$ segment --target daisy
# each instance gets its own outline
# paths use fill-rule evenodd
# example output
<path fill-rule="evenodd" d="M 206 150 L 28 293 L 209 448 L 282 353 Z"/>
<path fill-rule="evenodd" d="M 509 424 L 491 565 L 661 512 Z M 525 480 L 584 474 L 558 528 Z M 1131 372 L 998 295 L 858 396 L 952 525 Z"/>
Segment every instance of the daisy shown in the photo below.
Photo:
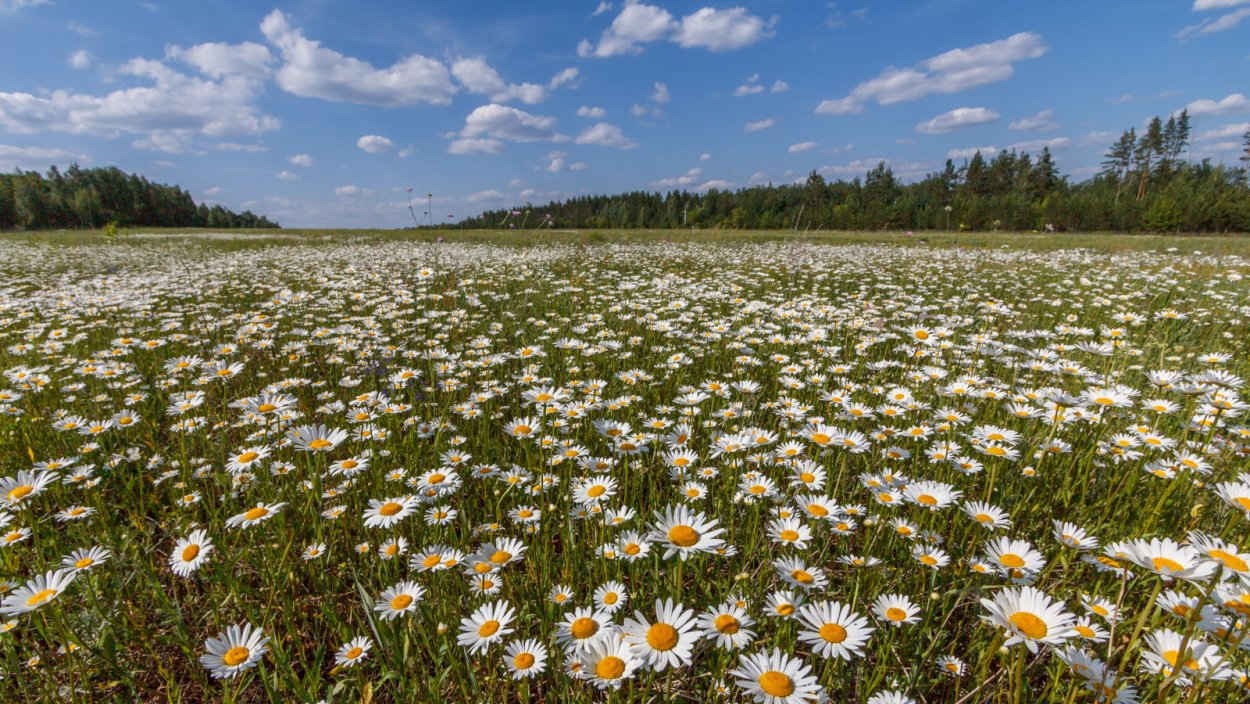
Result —
<path fill-rule="evenodd" d="M 564 647 L 567 652 L 576 653 L 581 652 L 603 637 L 612 637 L 614 628 L 609 619 L 609 614 L 597 611 L 589 607 L 579 607 L 564 615 L 564 620 L 557 624 L 555 637 L 558 644 Z"/>
<path fill-rule="evenodd" d="M 336 653 L 335 658 L 335 662 L 337 666 L 346 667 L 354 667 L 366 658 L 373 645 L 372 641 L 367 637 L 361 636 L 355 638 L 341 646 Z"/>
<path fill-rule="evenodd" d="M 500 641 L 515 630 L 508 627 L 515 619 L 517 611 L 506 602 L 499 601 L 482 605 L 468 617 L 460 620 L 460 633 L 457 639 L 458 644 L 469 649 L 470 654 L 474 654 L 487 648 L 492 644 Z"/>
<path fill-rule="evenodd" d="M 269 519 L 278 514 L 286 504 L 282 502 L 274 504 L 259 503 L 254 507 L 244 512 L 231 517 L 226 520 L 226 526 L 246 528 Z"/>
<path fill-rule="evenodd" d="M 644 663 L 624 640 L 613 638 L 606 638 L 598 641 L 575 659 L 580 677 L 589 681 L 598 689 L 618 689 L 625 680 L 631 678 Z"/>
<path fill-rule="evenodd" d="M 636 610 L 633 618 L 626 619 L 621 629 L 624 640 L 639 657 L 654 670 L 662 671 L 669 667 L 684 667 L 690 665 L 692 649 L 700 637 L 695 628 L 696 613 L 669 599 L 662 602 L 658 598 L 655 604 L 656 619 L 653 623 Z"/>
<path fill-rule="evenodd" d="M 1228 661 L 1218 647 L 1199 638 L 1189 637 L 1168 629 L 1160 629 L 1145 636 L 1140 667 L 1143 672 L 1160 674 L 1166 677 L 1176 676 L 1178 667 L 1180 671 L 1178 683 L 1189 683 L 1191 676 L 1201 680 L 1226 680 L 1231 674 Z M 1180 654 L 1184 644 L 1184 655 Z"/>
<path fill-rule="evenodd" d="M 488 563 L 495 568 L 499 568 L 520 560 L 528 548 L 518 540 L 510 538 L 504 538 L 497 541 L 484 544 L 475 555 L 475 559 Z"/>
<path fill-rule="evenodd" d="M 174 549 L 169 558 L 169 562 L 172 572 L 181 577 L 188 577 L 202 566 L 215 547 L 205 530 L 199 529 L 191 533 L 188 537 L 177 539 Z"/>
<path fill-rule="evenodd" d="M 788 518 L 771 521 L 768 528 L 768 535 L 776 543 L 783 546 L 793 547 L 799 550 L 805 550 L 811 537 L 811 529 L 796 518 Z"/>
<path fill-rule="evenodd" d="M 209 638 L 205 643 L 206 653 L 200 656 L 200 662 L 212 675 L 215 679 L 230 679 L 256 666 L 268 650 L 267 645 L 269 639 L 263 635 L 262 631 L 249 623 L 242 625 L 233 625 L 215 638 Z"/>
<path fill-rule="evenodd" d="M 821 601 L 807 604 L 800 609 L 798 617 L 805 629 L 799 632 L 798 641 L 811 645 L 814 653 L 826 658 L 838 658 L 849 661 L 854 657 L 863 656 L 863 647 L 875 629 L 869 625 L 867 618 L 855 614 L 849 607 L 837 602 Z"/>
<path fill-rule="evenodd" d="M 1054 538 L 1064 546 L 1080 551 L 1096 550 L 1100 545 L 1097 539 L 1087 535 L 1083 529 L 1072 523 L 1052 520 Z"/>
<path fill-rule="evenodd" d="M 780 578 L 788 584 L 804 590 L 819 590 L 824 588 L 827 583 L 827 578 L 824 572 L 819 567 L 809 566 L 802 560 L 797 558 L 781 558 L 774 562 L 774 566 Z"/>
<path fill-rule="evenodd" d="M 886 594 L 877 598 L 873 603 L 872 612 L 878 619 L 890 625 L 897 627 L 918 621 L 920 611 L 907 596 L 898 594 Z"/>
<path fill-rule="evenodd" d="M 319 558 L 325 553 L 327 548 L 326 543 L 322 542 L 308 545 L 304 550 L 302 554 L 302 559 L 306 561 L 314 560 Z"/>
<path fill-rule="evenodd" d="M 789 591 L 779 590 L 769 594 L 767 598 L 768 606 L 764 613 L 768 616 L 783 618 L 793 618 L 804 601 L 804 596 Z"/>
<path fill-rule="evenodd" d="M 226 467 L 227 471 L 234 475 L 245 471 L 253 471 L 271 453 L 271 449 L 267 446 L 248 447 L 233 455 Z"/>
<path fill-rule="evenodd" d="M 747 613 L 743 607 L 731 602 L 727 602 L 705 612 L 698 619 L 698 626 L 703 637 L 714 641 L 716 647 L 729 650 L 739 649 L 748 646 L 755 637 L 755 632 L 749 628 L 755 623 Z"/>
<path fill-rule="evenodd" d="M 5 596 L 0 604 L 0 615 L 24 614 L 35 610 L 55 600 L 73 581 L 76 575 L 74 570 L 61 569 L 44 573 L 35 577 Z"/>
<path fill-rule="evenodd" d="M 628 594 L 624 585 L 616 581 L 609 581 L 597 588 L 593 594 L 593 600 L 597 609 L 604 612 L 613 613 L 625 606 L 628 600 Z"/>
<path fill-rule="evenodd" d="M 296 449 L 309 452 L 328 452 L 344 441 L 348 436 L 348 432 L 341 429 L 330 429 L 323 425 L 308 425 L 295 428 L 288 433 L 287 437 Z"/>
<path fill-rule="evenodd" d="M 509 672 L 509 676 L 514 679 L 532 678 L 545 672 L 548 655 L 547 649 L 536 638 L 519 641 L 515 641 L 507 645 L 504 652 L 504 662 Z"/>
<path fill-rule="evenodd" d="M 1176 578 L 1194 582 L 1203 580 L 1218 568 L 1219 563 L 1203 559 L 1197 550 L 1187 546 L 1183 546 L 1170 539 L 1153 538 L 1148 541 L 1139 539 L 1128 542 L 1125 550 L 1127 559 L 1137 565 L 1157 574 L 1166 581 Z"/>
<path fill-rule="evenodd" d="M 725 531 L 718 527 L 717 521 L 706 518 L 701 512 L 691 510 L 685 506 L 678 505 L 661 512 L 655 511 L 649 539 L 653 542 L 665 546 L 664 560 L 676 555 L 684 561 L 692 554 L 711 551 L 723 545 L 724 541 L 718 536 Z"/>
<path fill-rule="evenodd" d="M 622 534 L 616 543 L 621 559 L 632 562 L 642 559 L 650 554 L 651 544 L 643 534 L 635 531 L 629 531 Z"/>
<path fill-rule="evenodd" d="M 996 593 L 993 599 L 982 599 L 981 604 L 990 614 L 982 618 L 993 625 L 1006 630 L 1010 637 L 1004 642 L 1006 647 L 1023 641 L 1030 651 L 1036 653 L 1040 643 L 1057 647 L 1077 633 L 1072 627 L 1076 617 L 1065 611 L 1062 602 L 1056 602 L 1039 590 L 1027 586 L 1016 589 L 1005 589 Z"/>
<path fill-rule="evenodd" d="M 951 505 L 962 493 L 954 489 L 951 485 L 934 481 L 921 481 L 909 484 L 903 491 L 903 495 L 906 500 L 934 511 Z"/>
<path fill-rule="evenodd" d="M 415 610 L 416 606 L 424 597 L 425 589 L 414 581 L 402 581 L 382 592 L 374 605 L 374 611 L 379 612 L 382 620 L 392 620 L 408 614 Z"/>
<path fill-rule="evenodd" d="M 573 599 L 573 594 L 571 589 L 565 585 L 554 585 L 548 593 L 548 600 L 559 606 L 565 606 L 571 604 Z"/>
<path fill-rule="evenodd" d="M 67 568 L 79 572 L 91 569 L 107 561 L 111 556 L 111 552 L 104 548 L 96 546 L 88 549 L 82 549 L 76 550 L 62 559 L 62 565 Z"/>
<path fill-rule="evenodd" d="M 729 673 L 735 678 L 736 684 L 748 694 L 759 704 L 805 704 L 819 699 L 821 688 L 810 667 L 799 659 L 785 655 L 778 649 L 774 648 L 771 653 L 764 651 L 752 654 L 744 654 L 739 657 L 738 667 Z"/>
<path fill-rule="evenodd" d="M 1035 573 L 1044 567 L 1046 563 L 1044 556 L 1033 548 L 1027 541 L 1013 540 L 1001 537 L 987 544 L 985 553 L 987 561 L 994 565 L 1007 576 L 1017 576 L 1012 573 L 1018 571 L 1026 574 Z"/>
<path fill-rule="evenodd" d="M 410 496 L 389 498 L 382 501 L 369 499 L 369 507 L 363 514 L 364 523 L 365 527 L 389 528 L 400 522 L 414 511 L 418 501 Z"/>
<path fill-rule="evenodd" d="M 938 658 L 936 663 L 936 667 L 939 673 L 954 678 L 962 677 L 967 671 L 967 666 L 959 657 L 945 655 Z"/>
<path fill-rule="evenodd" d="M 23 470 L 18 472 L 16 476 L 0 478 L 0 495 L 7 504 L 14 506 L 30 499 L 42 492 L 46 486 L 55 479 L 55 473 L 47 470 L 34 472 Z"/>

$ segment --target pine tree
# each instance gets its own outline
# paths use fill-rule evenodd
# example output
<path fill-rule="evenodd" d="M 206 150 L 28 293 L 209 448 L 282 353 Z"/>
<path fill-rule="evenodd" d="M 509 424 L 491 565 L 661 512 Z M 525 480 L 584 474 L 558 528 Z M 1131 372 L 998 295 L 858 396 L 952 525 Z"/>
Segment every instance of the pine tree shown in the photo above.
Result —
<path fill-rule="evenodd" d="M 1162 148 L 1163 137 L 1162 120 L 1156 115 L 1149 124 L 1146 134 L 1139 139 L 1135 155 L 1135 159 L 1141 170 L 1137 200 L 1142 200 L 1145 196 L 1150 175 L 1152 163 Z"/>
<path fill-rule="evenodd" d="M 1131 128 L 1122 134 L 1119 140 L 1109 150 L 1103 162 L 1104 170 L 1104 175 L 1115 178 L 1116 182 L 1115 202 L 1118 204 L 1125 178 L 1131 168 L 1136 141 L 1135 129 Z"/>

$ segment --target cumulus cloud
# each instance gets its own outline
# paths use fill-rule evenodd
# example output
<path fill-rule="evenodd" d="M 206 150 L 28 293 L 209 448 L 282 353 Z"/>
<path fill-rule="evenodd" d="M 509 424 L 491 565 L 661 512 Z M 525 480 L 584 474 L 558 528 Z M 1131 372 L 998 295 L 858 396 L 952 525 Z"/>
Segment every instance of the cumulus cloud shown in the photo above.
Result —
<path fill-rule="evenodd" d="M 650 97 L 650 100 L 660 105 L 662 105 L 670 101 L 671 95 L 666 84 L 662 82 L 654 82 L 654 90 Z"/>
<path fill-rule="evenodd" d="M 742 96 L 758 94 L 764 92 L 765 88 L 758 84 L 744 84 L 738 86 L 732 93 L 733 97 L 742 97 Z"/>
<path fill-rule="evenodd" d="M 1239 138 L 1250 130 L 1250 122 L 1228 124 L 1223 127 L 1202 132 L 1195 137 L 1195 141 L 1202 140 L 1233 138 Z"/>
<path fill-rule="evenodd" d="M 352 185 L 346 185 L 344 186 L 336 187 L 334 190 L 336 196 L 343 197 L 352 197 L 372 195 L 372 191 Z"/>
<path fill-rule="evenodd" d="M 301 153 L 293 155 L 287 158 L 287 162 L 293 165 L 306 168 L 313 166 L 314 160 L 310 155 Z"/>
<path fill-rule="evenodd" d="M 598 16 L 605 13 L 610 11 L 612 8 L 612 3 L 605 0 L 601 0 L 595 10 L 592 14 L 592 16 Z"/>
<path fill-rule="evenodd" d="M 576 116 L 595 119 L 604 117 L 606 114 L 606 110 L 601 107 L 580 106 L 577 111 Z"/>
<path fill-rule="evenodd" d="M 437 60 L 417 54 L 403 57 L 389 67 L 378 68 L 369 63 L 323 47 L 318 41 L 306 38 L 298 28 L 292 27 L 286 14 L 275 9 L 261 22 L 260 29 L 270 43 L 279 49 L 283 63 L 274 76 L 279 87 L 297 96 L 318 98 L 334 102 L 346 102 L 387 107 L 396 107 L 426 103 L 445 105 L 457 91 L 446 66 Z"/>
<path fill-rule="evenodd" d="M 0 0 L 0 13 L 9 13 L 16 12 L 25 8 L 41 5 L 49 4 L 52 0 Z"/>
<path fill-rule="evenodd" d="M 74 52 L 68 57 L 67 62 L 72 68 L 81 70 L 89 67 L 91 63 L 92 59 L 91 55 L 85 50 L 80 49 Z"/>
<path fill-rule="evenodd" d="M 565 69 L 554 76 L 547 85 L 528 83 L 512 84 L 505 81 L 495 69 L 488 65 L 483 57 L 461 58 L 453 63 L 451 70 L 453 76 L 470 92 L 484 94 L 494 102 L 501 103 L 517 100 L 525 104 L 538 104 L 547 98 L 551 90 L 576 81 L 580 74 L 577 68 Z"/>
<path fill-rule="evenodd" d="M 86 163 L 91 160 L 86 154 L 76 154 L 67 150 L 56 148 L 20 147 L 0 144 L 0 171 L 9 172 L 18 169 L 43 170 L 56 163 L 66 164 L 75 162 Z"/>
<path fill-rule="evenodd" d="M 262 144 L 250 143 L 226 142 L 219 142 L 210 146 L 212 149 L 220 151 L 227 151 L 253 153 L 263 153 L 268 151 L 268 148 Z"/>
<path fill-rule="evenodd" d="M 1058 124 L 1052 120 L 1054 113 L 1053 109 L 1045 109 L 1035 115 L 1030 117 L 1026 117 L 1013 121 L 1009 125 L 1009 129 L 1019 131 L 1049 131 L 1060 128 Z"/>
<path fill-rule="evenodd" d="M 818 146 L 818 142 L 808 141 L 798 143 L 788 146 L 788 152 L 792 154 L 801 153 L 815 148 Z"/>
<path fill-rule="evenodd" d="M 447 151 L 451 154 L 462 155 L 489 154 L 499 154 L 505 150 L 504 142 L 494 139 L 468 138 L 470 139 L 456 139 L 450 143 Z"/>
<path fill-rule="evenodd" d="M 299 176 L 287 170 L 283 170 L 276 175 L 279 180 L 288 181 L 294 181 L 299 179 Z"/>
<path fill-rule="evenodd" d="M 196 136 L 218 137 L 240 135 L 256 135 L 280 127 L 279 119 L 260 112 L 254 103 L 264 85 L 257 77 L 244 75 L 199 76 L 182 73 L 160 61 L 134 58 L 117 69 L 120 76 L 149 84 L 121 89 L 102 95 L 92 95 L 63 89 L 40 95 L 18 92 L 0 94 L 0 128 L 16 133 L 51 131 L 113 138 L 123 134 L 138 135 L 133 144 L 136 148 L 175 152 L 187 151 Z"/>
<path fill-rule="evenodd" d="M 465 197 L 465 202 L 474 203 L 501 201 L 509 198 L 508 194 L 493 189 L 471 193 Z"/>
<path fill-rule="evenodd" d="M 534 115 L 512 107 L 492 103 L 475 109 L 466 118 L 465 124 L 460 133 L 460 137 L 469 139 L 486 137 L 517 142 L 550 141 L 562 138 L 554 132 L 556 121 L 554 117 Z"/>
<path fill-rule="evenodd" d="M 378 135 L 365 135 L 356 140 L 356 147 L 361 150 L 373 154 L 383 153 L 392 149 L 394 145 L 391 139 Z"/>
<path fill-rule="evenodd" d="M 664 178 L 652 181 L 647 186 L 658 189 L 681 188 L 687 187 L 699 183 L 703 170 L 701 167 L 696 167 L 689 170 L 683 175 L 675 177 Z"/>
<path fill-rule="evenodd" d="M 768 118 L 760 120 L 749 122 L 744 125 L 744 132 L 753 132 L 768 129 L 776 125 L 777 121 L 775 118 Z"/>
<path fill-rule="evenodd" d="M 742 7 L 735 7 L 724 10 L 705 7 L 682 19 L 671 40 L 684 48 L 704 48 L 713 52 L 729 51 L 745 47 L 775 35 L 776 17 L 766 21 L 751 15 Z"/>
<path fill-rule="evenodd" d="M 955 49 L 925 60 L 914 66 L 905 68 L 887 67 L 877 76 L 859 84 L 845 97 L 821 101 L 815 111 L 819 114 L 837 115 L 861 113 L 868 102 L 887 105 L 914 100 L 936 93 L 949 94 L 1008 79 L 1014 74 L 1014 63 L 1042 56 L 1048 49 L 1038 33 L 1024 32 L 998 41 Z"/>
<path fill-rule="evenodd" d="M 1243 20 L 1250 16 L 1250 7 L 1244 7 L 1221 14 L 1217 17 L 1208 17 L 1195 24 L 1186 26 L 1176 33 L 1176 38 L 1183 42 L 1200 35 L 1222 32 L 1240 25 Z M 1220 9 L 1229 9 L 1250 4 L 1250 0 L 1196 0 L 1193 6 L 1193 11 L 1198 12 Z"/>
<path fill-rule="evenodd" d="M 223 188 L 216 186 L 207 189 L 203 191 L 203 196 L 210 198 L 216 197 L 224 192 Z"/>
<path fill-rule="evenodd" d="M 596 44 L 582 39 L 577 48 L 578 56 L 603 58 L 641 52 L 643 44 L 664 40 L 673 42 L 684 48 L 701 48 L 715 52 L 728 51 L 745 47 L 775 35 L 776 16 L 768 20 L 749 14 L 744 7 L 734 7 L 721 10 L 709 7 L 705 7 L 678 20 L 664 8 L 635 1 L 628 1 Z"/>
<path fill-rule="evenodd" d="M 1036 153 L 1045 148 L 1054 149 L 1060 149 L 1069 146 L 1071 140 L 1065 136 L 1055 138 L 1020 141 L 1000 147 L 993 145 L 952 149 L 948 151 L 947 157 L 951 159 L 968 159 L 980 151 L 983 155 L 992 156 L 1003 150 Z"/>
<path fill-rule="evenodd" d="M 788 91 L 790 87 L 786 81 L 780 80 L 776 80 L 772 85 L 769 92 L 775 94 Z"/>
<path fill-rule="evenodd" d="M 713 179 L 696 186 L 693 190 L 697 192 L 705 192 L 712 189 L 723 190 L 729 190 L 734 188 L 736 184 L 730 181 L 722 179 Z"/>
<path fill-rule="evenodd" d="M 1191 117 L 1219 116 L 1250 111 L 1250 99 L 1240 93 L 1233 93 L 1218 101 L 1210 99 L 1197 100 L 1189 103 L 1186 107 Z"/>
<path fill-rule="evenodd" d="M 212 78 L 222 78 L 228 76 L 244 76 L 259 79 L 268 77 L 275 59 L 266 46 L 250 42 L 239 44 L 213 43 L 198 44 L 187 48 L 172 46 L 166 49 L 166 57 L 183 63 Z"/>
<path fill-rule="evenodd" d="M 600 122 L 582 131 L 574 140 L 576 144 L 586 144 L 617 148 L 625 150 L 636 148 L 637 143 L 626 137 L 618 126 L 604 122 Z"/>
<path fill-rule="evenodd" d="M 941 114 L 927 121 L 916 124 L 915 131 L 924 134 L 941 134 L 992 122 L 999 120 L 1000 114 L 983 107 L 960 107 Z"/>

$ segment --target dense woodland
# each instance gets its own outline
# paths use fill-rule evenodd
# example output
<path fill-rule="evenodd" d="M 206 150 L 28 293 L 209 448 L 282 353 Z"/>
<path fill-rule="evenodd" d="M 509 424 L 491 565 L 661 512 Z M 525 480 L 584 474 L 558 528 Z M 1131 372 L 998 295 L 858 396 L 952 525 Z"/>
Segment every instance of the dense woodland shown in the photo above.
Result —
<path fill-rule="evenodd" d="M 979 230 L 1046 230 L 1189 232 L 1250 232 L 1250 187 L 1246 184 L 1250 163 L 1250 131 L 1244 137 L 1243 168 L 1187 159 L 1191 128 L 1189 115 L 1185 112 L 1164 121 L 1156 116 L 1142 134 L 1128 129 L 1108 152 L 1101 174 L 1076 184 L 1061 175 L 1048 148 L 1036 156 L 1004 150 L 987 158 L 979 152 L 959 166 L 947 159 L 944 169 L 913 183 L 901 183 L 886 163 L 880 163 L 862 179 L 830 181 L 814 170 L 804 182 L 695 193 L 683 191 L 630 193 L 579 197 L 567 201 L 488 212 L 457 225 L 464 228 L 543 227 L 618 228 L 710 228 L 832 230 L 854 229 Z"/>
<path fill-rule="evenodd" d="M 75 164 L 62 173 L 54 166 L 44 175 L 31 171 L 0 174 L 0 230 L 85 229 L 101 228 L 111 224 L 116 227 L 133 227 L 278 228 L 278 224 L 248 211 L 237 214 L 218 205 L 196 204 L 190 195 L 178 187 L 154 183 L 141 176 L 126 173 L 115 167 L 82 169 Z"/>

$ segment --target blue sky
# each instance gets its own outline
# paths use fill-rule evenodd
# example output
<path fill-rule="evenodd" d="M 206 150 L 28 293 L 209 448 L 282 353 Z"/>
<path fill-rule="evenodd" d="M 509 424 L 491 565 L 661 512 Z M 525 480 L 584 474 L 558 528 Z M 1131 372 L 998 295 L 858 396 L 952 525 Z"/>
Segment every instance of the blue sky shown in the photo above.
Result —
<path fill-rule="evenodd" d="M 783 0 L 612 2 L 242 2 L 223 0 L 0 0 L 0 170 L 47 168 L 51 164 L 112 165 L 184 187 L 198 199 L 267 214 L 287 226 L 400 227 L 410 223 L 406 189 L 413 188 L 419 218 L 431 192 L 435 222 L 492 208 L 608 191 L 724 188 L 795 181 L 816 168 L 829 179 L 854 177 L 884 158 L 902 178 L 914 179 L 978 148 L 1052 149 L 1064 174 L 1087 179 L 1121 130 L 1187 107 L 1196 119 L 1191 157 L 1235 162 L 1239 137 L 1250 125 L 1250 0 L 1119 0 L 1033 3 L 972 0 L 914 2 Z"/>

